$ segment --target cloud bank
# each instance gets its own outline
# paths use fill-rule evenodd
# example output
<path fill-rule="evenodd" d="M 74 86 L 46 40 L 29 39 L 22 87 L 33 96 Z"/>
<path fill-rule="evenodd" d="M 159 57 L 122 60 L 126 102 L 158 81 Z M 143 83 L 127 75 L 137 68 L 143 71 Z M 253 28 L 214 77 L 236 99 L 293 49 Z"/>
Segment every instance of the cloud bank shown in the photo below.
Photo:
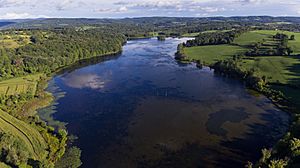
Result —
<path fill-rule="evenodd" d="M 186 17 L 205 16 L 230 16 L 261 15 L 284 16 L 300 16 L 300 0 L 284 0 L 286 1 L 278 0 L 108 0 L 46 0 L 42 1 L 38 0 L 0 0 L 0 19 L 32 18 L 41 17 L 85 17 L 92 18 L 115 17 L 128 17 L 151 16 L 182 16 Z"/>

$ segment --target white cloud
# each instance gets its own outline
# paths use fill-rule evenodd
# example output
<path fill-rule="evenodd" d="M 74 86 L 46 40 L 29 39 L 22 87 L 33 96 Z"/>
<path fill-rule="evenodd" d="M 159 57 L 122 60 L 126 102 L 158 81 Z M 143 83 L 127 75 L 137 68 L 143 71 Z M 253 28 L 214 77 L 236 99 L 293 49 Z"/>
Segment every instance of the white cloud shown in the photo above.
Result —
<path fill-rule="evenodd" d="M 2 7 L 4 7 L 19 6 L 24 4 L 28 2 L 28 0 L 0 0 L 0 7 L 4 8 Z"/>
<path fill-rule="evenodd" d="M 213 7 L 204 7 L 199 9 L 203 10 L 204 12 L 211 13 L 223 11 L 227 10 L 226 9 L 222 7 L 223 8 Z"/>
<path fill-rule="evenodd" d="M 63 80 L 67 86 L 74 88 L 82 89 L 83 88 L 97 89 L 101 89 L 104 88 L 107 81 L 102 80 L 101 77 L 95 74 L 79 74 L 75 75 L 73 74 L 69 74 L 65 76 L 64 75 Z"/>
<path fill-rule="evenodd" d="M 63 0 L 59 2 L 56 4 L 57 11 L 58 10 L 63 10 L 67 8 L 74 3 L 74 0 Z"/>
<path fill-rule="evenodd" d="M 124 2 L 120 1 L 113 4 L 125 7 L 124 6 L 128 8 L 143 9 L 155 9 L 153 8 L 160 9 L 175 9 L 179 7 L 177 6 L 181 6 L 181 1 L 174 1 L 166 0 L 164 1 L 160 0 L 155 0 L 149 1 L 149 0 L 147 1 L 131 2 Z"/>
<path fill-rule="evenodd" d="M 54 2 L 55 6 L 57 10 L 67 10 L 77 8 L 83 8 L 87 6 L 88 5 L 85 1 L 77 0 L 64 0 L 60 1 L 58 0 Z"/>
<path fill-rule="evenodd" d="M 23 19 L 38 18 L 48 18 L 48 16 L 42 15 L 34 15 L 27 13 L 16 13 L 12 12 L 10 13 L 5 13 L 4 15 L 0 15 L 0 19 Z"/>
<path fill-rule="evenodd" d="M 211 16 L 222 15 L 226 16 L 237 15 L 281 15 L 285 14 L 292 15 L 300 15 L 299 12 L 300 0 L 223 0 L 42 0 L 0 0 L 0 15 L 13 12 L 18 13 L 33 13 L 36 15 L 45 15 L 55 17 L 112 17 L 117 16 L 122 17 L 133 16 L 131 17 L 146 16 Z"/>
<path fill-rule="evenodd" d="M 102 8 L 94 10 L 95 12 L 102 13 L 121 13 L 129 11 L 127 10 L 129 9 L 125 6 L 121 6 L 123 7 L 115 8 Z"/>
<path fill-rule="evenodd" d="M 119 12 L 124 12 L 128 11 L 127 7 L 125 6 L 123 6 L 119 8 L 116 10 Z"/>

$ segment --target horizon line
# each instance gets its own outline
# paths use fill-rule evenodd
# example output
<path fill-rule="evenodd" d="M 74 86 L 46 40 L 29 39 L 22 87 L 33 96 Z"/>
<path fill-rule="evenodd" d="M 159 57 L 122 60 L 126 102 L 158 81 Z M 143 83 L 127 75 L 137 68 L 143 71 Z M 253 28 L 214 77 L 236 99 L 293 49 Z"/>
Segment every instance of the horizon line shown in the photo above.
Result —
<path fill-rule="evenodd" d="M 216 18 L 220 17 L 224 18 L 245 17 L 267 17 L 278 18 L 287 17 L 300 18 L 300 16 L 292 15 L 280 15 L 276 16 L 268 15 L 236 15 L 228 16 L 220 15 L 218 16 L 191 16 L 193 17 L 187 16 L 142 16 L 124 17 L 46 17 L 28 18 L 20 18 L 10 19 L 0 18 L 0 20 L 27 20 L 46 19 L 128 19 L 145 18 Z"/>

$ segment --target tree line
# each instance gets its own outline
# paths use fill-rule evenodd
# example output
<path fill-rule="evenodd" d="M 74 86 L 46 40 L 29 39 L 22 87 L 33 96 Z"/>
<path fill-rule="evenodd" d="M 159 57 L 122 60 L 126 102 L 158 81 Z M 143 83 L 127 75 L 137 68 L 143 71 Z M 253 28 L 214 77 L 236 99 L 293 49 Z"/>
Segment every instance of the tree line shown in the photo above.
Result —
<path fill-rule="evenodd" d="M 49 74 L 83 59 L 121 52 L 122 46 L 126 41 L 126 37 L 122 34 L 110 30 L 94 29 L 88 30 L 63 29 L 59 30 L 22 30 L 25 34 L 30 36 L 28 44 L 22 45 L 15 48 L 9 48 L 4 46 L 0 46 L 0 81 L 7 79 L 31 74 L 40 73 Z M 52 96 L 44 92 L 45 87 L 48 79 L 44 77 L 39 80 L 35 96 L 28 93 L 16 95 L 0 95 L 0 109 L 8 113 L 12 116 L 21 120 L 33 128 L 37 129 L 47 144 L 47 149 L 45 149 L 46 156 L 40 156 L 44 159 L 36 160 L 28 153 L 24 143 L 15 135 L 0 131 L 0 162 L 12 167 L 39 167 L 43 168 L 64 167 L 77 167 L 81 165 L 80 158 L 80 148 L 72 147 L 66 151 L 66 155 L 64 155 L 67 141 L 67 132 L 62 129 L 57 130 L 49 126 L 36 115 L 32 115 L 29 111 L 34 110 L 52 101 Z M 6 34 L 15 35 L 17 31 L 13 30 L 7 31 L 6 29 Z M 65 164 L 66 160 L 69 163 Z"/>
<path fill-rule="evenodd" d="M 295 35 L 291 35 L 290 38 L 288 35 L 281 33 L 277 33 L 277 34 L 273 36 L 273 41 L 276 42 L 277 42 L 277 44 L 272 46 L 269 46 L 261 42 L 256 43 L 253 45 L 249 51 L 247 51 L 245 55 L 250 56 L 278 56 L 291 55 L 293 52 L 292 48 L 288 46 L 288 41 L 291 40 L 295 40 Z"/>
<path fill-rule="evenodd" d="M 215 45 L 224 44 L 228 44 L 232 43 L 235 38 L 240 35 L 246 31 L 248 31 L 245 29 L 238 29 L 240 30 L 235 30 L 223 32 L 202 33 L 201 33 L 193 40 L 189 40 L 185 43 L 183 44 L 185 48 L 186 47 L 200 46 L 209 45 Z"/>
<path fill-rule="evenodd" d="M 26 45 L 13 49 L 9 48 L 0 47 L 0 80 L 35 73 L 50 73 L 60 68 L 74 63 L 79 60 L 108 54 L 112 54 L 120 52 L 122 50 L 122 46 L 126 40 L 125 36 L 121 34 L 112 32 L 108 30 L 97 30 L 77 31 L 73 29 L 69 29 L 67 30 L 54 30 L 50 31 L 40 30 L 32 30 L 27 33 L 30 34 L 30 43 Z"/>

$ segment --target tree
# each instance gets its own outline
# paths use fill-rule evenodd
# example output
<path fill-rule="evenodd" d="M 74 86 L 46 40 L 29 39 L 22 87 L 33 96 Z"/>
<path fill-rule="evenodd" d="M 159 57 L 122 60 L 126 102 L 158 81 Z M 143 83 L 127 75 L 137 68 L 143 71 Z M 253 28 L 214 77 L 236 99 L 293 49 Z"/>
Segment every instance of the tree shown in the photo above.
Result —
<path fill-rule="evenodd" d="M 21 164 L 27 163 L 27 161 L 30 157 L 27 151 L 28 151 L 23 142 L 19 139 L 10 134 L 4 133 L 0 133 L 0 158 L 4 158 L 5 159 L 3 161 L 7 164 L 15 166 L 17 166 Z"/>
<path fill-rule="evenodd" d="M 271 150 L 266 149 L 262 149 L 262 156 L 261 161 L 262 163 L 266 163 L 267 161 L 271 156 Z"/>
<path fill-rule="evenodd" d="M 32 36 L 31 35 L 30 40 L 32 43 L 37 43 L 38 42 L 38 38 L 36 36 Z"/>
<path fill-rule="evenodd" d="M 77 168 L 81 166 L 82 162 L 80 160 L 81 154 L 81 150 L 79 148 L 75 147 L 70 147 L 72 148 L 68 149 L 67 150 L 63 157 L 58 161 L 55 167 L 58 168 Z"/>
<path fill-rule="evenodd" d="M 248 161 L 246 166 L 244 167 L 247 168 L 253 168 L 253 163 Z"/>
<path fill-rule="evenodd" d="M 290 57 L 291 53 L 293 53 L 293 50 L 289 47 L 287 49 L 287 53 Z"/>
<path fill-rule="evenodd" d="M 164 35 L 160 35 L 156 38 L 160 41 L 164 41 L 166 38 L 166 36 Z"/>
<path fill-rule="evenodd" d="M 290 148 L 293 156 L 295 157 L 300 156 L 300 139 L 294 138 L 290 141 Z"/>
<path fill-rule="evenodd" d="M 290 40 L 295 40 L 295 35 L 291 35 L 290 38 Z"/>
<path fill-rule="evenodd" d="M 268 164 L 268 168 L 284 168 L 288 165 L 286 160 L 279 159 L 281 160 L 271 160 L 269 166 Z"/>

